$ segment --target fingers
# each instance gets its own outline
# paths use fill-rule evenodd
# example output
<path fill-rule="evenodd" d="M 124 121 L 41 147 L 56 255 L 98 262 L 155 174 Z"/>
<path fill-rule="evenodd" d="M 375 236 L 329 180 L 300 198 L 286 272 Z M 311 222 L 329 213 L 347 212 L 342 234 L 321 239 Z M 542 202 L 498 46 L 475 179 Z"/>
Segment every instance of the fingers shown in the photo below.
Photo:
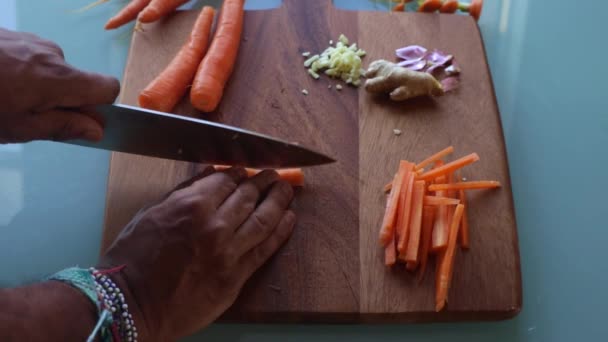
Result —
<path fill-rule="evenodd" d="M 291 211 L 287 210 L 283 215 L 278 225 L 265 240 L 241 257 L 239 264 L 242 268 L 246 280 L 271 257 L 288 239 L 292 234 L 295 223 L 295 214 Z"/>
<path fill-rule="evenodd" d="M 293 191 L 290 185 L 285 182 L 281 181 L 274 184 L 266 197 L 246 220 L 236 232 L 232 243 L 236 249 L 241 251 L 242 254 L 246 253 L 255 246 L 265 240 L 270 236 L 281 219 L 285 215 L 285 211 L 293 198 Z"/>
<path fill-rule="evenodd" d="M 32 114 L 24 120 L 20 120 L 19 126 L 16 126 L 13 133 L 15 142 L 25 142 L 33 140 L 42 139 L 60 141 L 76 139 L 81 139 L 93 141 L 99 141 L 103 135 L 103 129 L 99 123 L 88 115 L 78 112 L 66 110 L 51 110 L 47 112 Z"/>
<path fill-rule="evenodd" d="M 240 184 L 236 190 L 230 195 L 218 209 L 217 216 L 226 218 L 230 225 L 237 228 L 248 218 L 255 208 L 261 195 L 265 193 L 270 186 L 279 180 L 279 175 L 274 171 L 266 170 L 259 173 L 253 177 Z"/>
<path fill-rule="evenodd" d="M 236 189 L 239 184 L 248 176 L 244 168 L 234 167 L 221 172 L 216 172 L 193 183 L 187 190 L 197 193 L 208 200 L 210 205 L 214 208 L 218 208 Z"/>
<path fill-rule="evenodd" d="M 55 67 L 50 78 L 53 84 L 47 91 L 48 98 L 50 103 L 54 103 L 55 107 L 74 108 L 85 106 L 113 103 L 119 93 L 120 87 L 119 82 L 115 78 L 100 74 L 87 72 L 79 70 L 68 65 L 64 64 Z"/>

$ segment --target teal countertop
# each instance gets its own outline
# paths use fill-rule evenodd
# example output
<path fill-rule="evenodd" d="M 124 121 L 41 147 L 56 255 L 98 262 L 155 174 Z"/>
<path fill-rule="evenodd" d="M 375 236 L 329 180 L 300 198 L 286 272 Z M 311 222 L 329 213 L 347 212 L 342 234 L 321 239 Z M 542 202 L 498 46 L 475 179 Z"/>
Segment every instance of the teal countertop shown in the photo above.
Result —
<path fill-rule="evenodd" d="M 524 305 L 521 314 L 512 320 L 496 323 L 368 326 L 266 325 L 215 325 L 187 341 L 333 341 L 339 339 L 354 341 L 401 341 L 408 339 L 419 341 L 600 341 L 608 321 L 607 265 L 608 225 L 605 220 L 608 203 L 603 195 L 608 188 L 608 152 L 608 114 L 604 100 L 608 73 L 604 64 L 608 50 L 605 36 L 608 1 L 585 1 L 585 10 L 577 9 L 575 2 L 563 0 L 543 1 L 486 0 L 480 24 L 492 73 L 506 140 L 517 217 L 523 275 Z M 74 264 L 89 265 L 97 260 L 105 202 L 109 153 L 56 143 L 38 142 L 24 145 L 0 145 L 0 286 L 12 286 L 35 280 L 49 273 Z M 103 23 L 126 2 L 113 0 L 84 13 L 70 13 L 92 0 L 3 0 L 0 4 L 0 26 L 34 33 L 55 41 L 63 47 L 67 60 L 78 67 L 121 77 L 128 50 L 130 27 L 113 32 L 102 31 Z M 342 8 L 387 10 L 385 5 L 364 0 L 334 0 Z M 281 0 L 248 0 L 247 8 L 277 7 Z"/>

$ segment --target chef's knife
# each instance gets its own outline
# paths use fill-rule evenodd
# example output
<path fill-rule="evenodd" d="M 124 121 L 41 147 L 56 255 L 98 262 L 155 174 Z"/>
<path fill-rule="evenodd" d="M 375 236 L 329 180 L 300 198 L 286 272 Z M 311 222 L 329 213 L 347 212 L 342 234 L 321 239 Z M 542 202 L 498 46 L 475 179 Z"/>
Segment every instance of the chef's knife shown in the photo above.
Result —
<path fill-rule="evenodd" d="M 258 168 L 276 168 L 310 166 L 334 162 L 332 158 L 298 145 L 257 133 L 217 123 L 124 105 L 102 105 L 97 107 L 97 111 L 102 115 L 104 122 L 104 135 L 102 140 L 98 142 L 79 140 L 65 141 L 71 144 L 168 159 L 178 160 L 209 164 L 234 165 Z"/>

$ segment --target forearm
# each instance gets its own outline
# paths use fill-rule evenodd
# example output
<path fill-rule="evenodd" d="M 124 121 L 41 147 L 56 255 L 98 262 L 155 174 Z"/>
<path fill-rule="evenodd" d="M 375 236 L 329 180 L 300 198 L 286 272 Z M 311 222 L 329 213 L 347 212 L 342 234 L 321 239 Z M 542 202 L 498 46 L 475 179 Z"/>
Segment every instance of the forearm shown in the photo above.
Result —
<path fill-rule="evenodd" d="M 41 283 L 12 289 L 0 289 L 0 341 L 85 341 L 92 331 L 96 321 L 96 310 L 93 304 L 79 291 L 66 284 L 56 281 L 49 281 Z"/>

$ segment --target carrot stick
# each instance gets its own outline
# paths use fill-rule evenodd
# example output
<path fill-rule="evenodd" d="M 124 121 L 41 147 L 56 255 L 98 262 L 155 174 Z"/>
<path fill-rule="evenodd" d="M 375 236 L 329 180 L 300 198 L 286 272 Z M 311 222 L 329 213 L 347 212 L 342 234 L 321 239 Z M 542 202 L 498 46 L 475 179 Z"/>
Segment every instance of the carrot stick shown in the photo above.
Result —
<path fill-rule="evenodd" d="M 392 182 L 387 183 L 383 188 L 383 191 L 386 193 L 390 192 L 392 188 Z"/>
<path fill-rule="evenodd" d="M 456 205 L 460 203 L 460 200 L 458 199 L 446 197 L 432 196 L 424 196 L 424 200 L 423 203 L 426 207 L 427 205 L 432 206 L 436 206 L 443 205 L 441 206 L 450 205 Z"/>
<path fill-rule="evenodd" d="M 438 274 L 436 288 L 436 304 L 435 308 L 437 312 L 441 311 L 444 308 L 450 286 L 450 282 L 453 268 L 455 252 L 456 241 L 460 224 L 459 225 L 464 208 L 463 204 L 459 204 L 455 209 L 453 218 L 450 224 L 449 241 L 445 253 L 441 259 L 438 269 Z"/>
<path fill-rule="evenodd" d="M 463 249 L 469 249 L 469 229 L 468 225 L 467 206 L 467 201 L 465 192 L 462 188 L 459 192 L 459 198 L 464 207 L 462 216 L 461 227 L 459 231 L 461 233 L 459 234 L 460 240 L 460 244 Z"/>
<path fill-rule="evenodd" d="M 407 181 L 406 193 L 405 193 L 403 205 L 401 209 L 402 213 L 402 219 L 401 224 L 398 229 L 399 229 L 399 239 L 398 243 L 397 248 L 400 253 L 400 255 L 403 254 L 402 259 L 404 259 L 408 241 L 409 237 L 409 228 L 411 217 L 413 200 L 413 196 L 415 187 L 415 176 L 414 172 L 410 172 Z"/>
<path fill-rule="evenodd" d="M 105 25 L 105 29 L 109 30 L 117 28 L 135 19 L 138 15 L 152 0 L 133 0 L 127 5 L 113 17 L 109 19 Z"/>
<path fill-rule="evenodd" d="M 449 184 L 434 184 L 429 186 L 429 191 L 447 190 L 451 191 L 456 190 L 462 190 L 483 189 L 496 188 L 501 186 L 500 182 L 496 181 L 469 181 L 467 182 L 457 182 Z"/>
<path fill-rule="evenodd" d="M 447 206 L 443 205 L 440 205 L 437 212 L 432 233 L 432 244 L 431 251 L 439 251 L 445 248 L 447 244 L 448 240 L 448 228 L 449 230 L 447 219 Z M 435 191 L 436 196 L 441 197 L 445 197 L 446 191 Z M 440 176 L 437 180 L 438 183 L 444 183 L 446 176 Z"/>
<path fill-rule="evenodd" d="M 422 231 L 421 244 L 419 256 L 420 263 L 420 267 L 418 275 L 418 281 L 419 283 L 423 280 L 426 267 L 431 246 L 431 239 L 432 235 L 433 223 L 437 208 L 432 206 L 423 206 L 422 223 Z"/>
<path fill-rule="evenodd" d="M 411 216 L 409 228 L 409 235 L 406 254 L 406 262 L 418 263 L 418 253 L 420 242 L 423 202 L 425 187 L 425 181 L 415 181 L 414 190 L 412 198 L 412 203 Z"/>
<path fill-rule="evenodd" d="M 170 112 L 187 91 L 187 88 L 193 80 L 199 65 L 206 53 L 210 34 L 215 14 L 215 10 L 211 7 L 205 6 L 200 13 L 194 25 L 191 33 L 187 41 L 163 72 L 159 75 L 140 93 L 138 101 L 141 107 L 164 112 Z"/>
<path fill-rule="evenodd" d="M 291 168 L 287 169 L 275 169 L 281 179 L 287 182 L 293 186 L 304 186 L 304 175 L 302 169 L 298 168 Z M 258 169 L 246 168 L 246 170 L 248 177 L 252 177 L 262 171 Z M 230 168 L 232 166 L 220 165 L 214 165 L 215 171 L 222 171 Z"/>
<path fill-rule="evenodd" d="M 459 4 L 457 0 L 448 0 L 444 1 L 440 9 L 438 10 L 442 13 L 453 13 L 457 11 L 459 7 Z"/>
<path fill-rule="evenodd" d="M 380 232 L 380 242 L 382 246 L 386 246 L 389 243 L 394 230 L 397 217 L 398 202 L 399 196 L 399 192 L 401 188 L 407 168 L 408 162 L 404 161 L 400 161 L 399 170 L 393 182 L 394 186 L 389 197 L 389 201 L 388 208 L 385 214 Z"/>
<path fill-rule="evenodd" d="M 216 32 L 208 52 L 200 65 L 194 80 L 190 95 L 191 102 L 194 107 L 204 112 L 210 112 L 216 109 L 220 101 L 223 94 L 224 88 L 232 72 L 237 56 L 243 26 L 244 8 L 244 0 L 225 0 L 222 7 L 222 12 L 218 21 Z"/>
<path fill-rule="evenodd" d="M 396 241 L 395 232 L 394 230 L 391 239 L 385 248 L 385 265 L 387 266 L 391 266 L 395 264 L 396 262 L 397 255 L 396 254 Z"/>
<path fill-rule="evenodd" d="M 416 170 L 421 169 L 427 166 L 428 165 L 432 164 L 450 154 L 453 153 L 454 149 L 452 145 L 432 155 L 416 165 Z"/>
<path fill-rule="evenodd" d="M 426 0 L 419 6 L 418 11 L 421 12 L 434 12 L 440 9 L 442 5 L 442 1 L 440 0 Z"/>
<path fill-rule="evenodd" d="M 407 162 L 406 169 L 404 179 L 399 192 L 399 196 L 397 212 L 397 218 L 395 230 L 396 230 L 396 238 L 398 242 L 401 235 L 408 232 L 403 229 L 404 226 L 407 227 L 407 222 L 404 222 L 404 218 L 405 219 L 409 220 L 409 217 L 405 217 L 405 213 L 407 193 L 408 189 L 413 186 L 413 182 L 414 176 L 410 176 L 413 170 L 414 164 Z M 412 183 L 410 185 L 410 179 Z"/>
<path fill-rule="evenodd" d="M 418 177 L 418 179 L 427 181 L 449 173 L 475 162 L 479 160 L 479 156 L 475 153 L 471 154 L 463 157 L 446 164 L 437 168 L 430 170 L 423 174 Z"/>
<path fill-rule="evenodd" d="M 143 23 L 148 23 L 153 22 L 158 20 L 162 17 L 172 12 L 182 5 L 191 0 L 151 0 L 150 4 L 138 15 L 138 20 Z"/>

